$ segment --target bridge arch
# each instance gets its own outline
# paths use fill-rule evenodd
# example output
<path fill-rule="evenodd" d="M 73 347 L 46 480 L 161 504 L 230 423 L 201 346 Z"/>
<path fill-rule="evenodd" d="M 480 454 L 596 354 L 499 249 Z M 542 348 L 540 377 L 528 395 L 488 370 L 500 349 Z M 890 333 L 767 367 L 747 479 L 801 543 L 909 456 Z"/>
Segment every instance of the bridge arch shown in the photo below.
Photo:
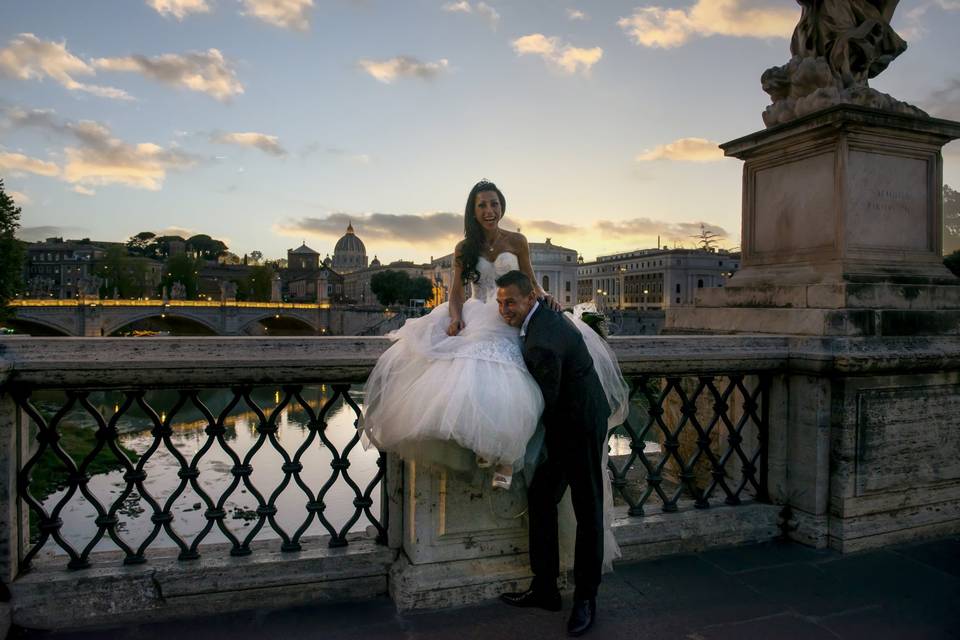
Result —
<path fill-rule="evenodd" d="M 197 314 L 184 313 L 174 310 L 151 309 L 147 311 L 104 320 L 102 327 L 103 335 L 108 336 L 113 334 L 127 326 L 145 320 L 153 318 L 170 318 L 189 321 L 205 328 L 215 335 L 223 335 L 221 327 L 216 324 Z"/>
<path fill-rule="evenodd" d="M 243 323 L 239 328 L 239 333 L 243 334 L 249 331 L 255 323 L 259 323 L 264 324 L 265 321 L 269 322 L 275 320 L 295 323 L 314 332 L 319 332 L 320 328 L 319 323 L 307 319 L 298 314 L 285 313 L 282 311 L 270 311 L 258 314 L 244 319 Z"/>
<path fill-rule="evenodd" d="M 67 327 L 62 323 L 47 319 L 41 316 L 25 315 L 16 312 L 12 319 L 11 324 L 14 325 L 14 329 L 23 329 L 29 332 L 31 326 L 41 327 L 43 329 L 54 332 L 60 336 L 69 337 L 77 335 L 74 327 Z"/>

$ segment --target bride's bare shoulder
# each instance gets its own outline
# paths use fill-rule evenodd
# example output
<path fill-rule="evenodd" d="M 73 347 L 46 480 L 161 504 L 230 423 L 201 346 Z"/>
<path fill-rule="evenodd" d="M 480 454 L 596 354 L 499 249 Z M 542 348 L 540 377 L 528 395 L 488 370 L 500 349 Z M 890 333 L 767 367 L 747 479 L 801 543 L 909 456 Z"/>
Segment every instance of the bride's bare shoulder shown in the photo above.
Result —
<path fill-rule="evenodd" d="M 515 254 L 519 250 L 526 250 L 528 246 L 527 240 L 522 233 L 513 231 L 505 231 L 507 243 L 510 248 L 514 250 Z"/>

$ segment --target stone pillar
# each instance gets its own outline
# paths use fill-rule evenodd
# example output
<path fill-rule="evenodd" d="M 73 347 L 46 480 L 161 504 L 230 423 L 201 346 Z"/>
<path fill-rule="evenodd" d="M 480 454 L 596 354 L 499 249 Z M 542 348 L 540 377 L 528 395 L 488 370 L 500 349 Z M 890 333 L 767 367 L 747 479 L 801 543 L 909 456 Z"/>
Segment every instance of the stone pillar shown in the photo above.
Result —
<path fill-rule="evenodd" d="M 942 145 L 960 136 L 960 123 L 841 105 L 721 145 L 727 155 L 743 159 L 742 267 L 723 288 L 701 290 L 693 307 L 667 308 L 666 333 L 770 333 L 796 336 L 784 385 L 785 413 L 771 424 L 771 446 L 783 462 L 781 481 L 772 490 L 773 499 L 786 506 L 793 537 L 801 542 L 848 551 L 960 531 L 960 471 L 956 419 L 960 411 L 960 283 L 942 264 Z M 929 350 L 944 356 L 931 366 Z M 848 368 L 852 358 L 863 362 L 854 370 Z"/>
<path fill-rule="evenodd" d="M 11 611 L 9 586 L 17 576 L 22 540 L 29 530 L 28 515 L 17 497 L 16 482 L 21 456 L 24 452 L 26 434 L 21 432 L 21 423 L 20 412 L 8 392 L 0 392 L 0 638 L 6 638 L 11 622 Z M 5 365 L 0 361 L 0 384 L 5 381 L 7 374 Z"/>
<path fill-rule="evenodd" d="M 78 321 L 79 327 L 78 335 L 86 337 L 100 337 L 103 326 L 103 319 L 100 305 L 81 305 L 78 309 Z"/>
<path fill-rule="evenodd" d="M 281 279 L 279 274 L 275 273 L 273 278 L 271 282 L 271 302 L 281 302 L 282 300 L 281 290 L 282 284 Z"/>
<path fill-rule="evenodd" d="M 460 472 L 420 465 L 407 461 L 404 468 L 403 522 L 402 543 L 404 552 L 390 574 L 390 593 L 399 610 L 408 610 L 456 606 L 490 599 L 505 591 L 526 589 L 531 576 L 528 565 L 525 488 L 516 484 L 510 491 L 494 490 L 491 485 L 492 474 L 489 470 L 476 468 Z"/>

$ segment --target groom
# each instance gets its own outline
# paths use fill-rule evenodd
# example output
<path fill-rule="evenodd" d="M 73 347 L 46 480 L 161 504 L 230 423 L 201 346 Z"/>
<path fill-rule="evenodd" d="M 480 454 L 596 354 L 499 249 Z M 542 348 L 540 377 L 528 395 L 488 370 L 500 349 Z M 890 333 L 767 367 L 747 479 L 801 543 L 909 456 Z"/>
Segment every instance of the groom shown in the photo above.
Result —
<path fill-rule="evenodd" d="M 559 612 L 561 604 L 557 583 L 559 572 L 558 516 L 557 505 L 569 485 L 577 524 L 574 563 L 575 590 L 573 607 L 568 623 L 568 635 L 580 636 L 592 626 L 596 615 L 596 595 L 600 580 L 603 557 L 603 492 L 602 447 L 606 446 L 607 423 L 609 406 L 580 331 L 565 317 L 537 300 L 532 281 L 521 271 L 510 271 L 496 280 L 499 314 L 509 325 L 520 328 L 523 355 L 526 365 L 542 391 L 545 403 L 543 417 L 547 458 L 537 469 L 528 490 L 530 565 L 535 578 L 527 591 L 501 594 L 502 601 L 517 607 L 537 607 Z"/>

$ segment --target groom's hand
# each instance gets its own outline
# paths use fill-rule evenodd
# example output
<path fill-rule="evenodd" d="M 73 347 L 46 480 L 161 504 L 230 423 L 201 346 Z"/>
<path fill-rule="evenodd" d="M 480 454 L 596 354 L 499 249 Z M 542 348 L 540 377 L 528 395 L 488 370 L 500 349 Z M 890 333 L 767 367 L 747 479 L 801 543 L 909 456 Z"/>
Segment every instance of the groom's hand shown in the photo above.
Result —
<path fill-rule="evenodd" d="M 456 336 L 465 326 L 462 320 L 458 319 L 452 319 L 450 323 L 447 328 L 446 332 L 448 336 Z"/>

